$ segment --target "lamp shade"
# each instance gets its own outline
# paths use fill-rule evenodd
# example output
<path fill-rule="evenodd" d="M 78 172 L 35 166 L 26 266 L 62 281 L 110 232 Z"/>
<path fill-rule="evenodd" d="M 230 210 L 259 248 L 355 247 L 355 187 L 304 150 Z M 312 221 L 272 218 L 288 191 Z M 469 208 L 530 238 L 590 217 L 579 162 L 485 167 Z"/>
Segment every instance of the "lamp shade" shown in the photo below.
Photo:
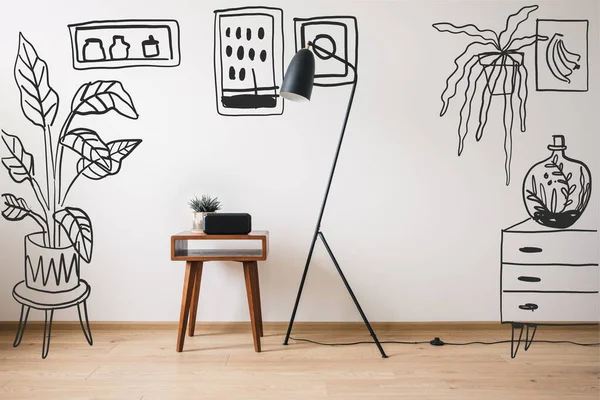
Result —
<path fill-rule="evenodd" d="M 315 65 L 315 61 L 313 53 L 307 49 L 300 49 L 294 56 L 291 61 L 285 74 L 280 93 L 283 98 L 292 101 L 306 101 L 310 100 L 314 81 Z"/>

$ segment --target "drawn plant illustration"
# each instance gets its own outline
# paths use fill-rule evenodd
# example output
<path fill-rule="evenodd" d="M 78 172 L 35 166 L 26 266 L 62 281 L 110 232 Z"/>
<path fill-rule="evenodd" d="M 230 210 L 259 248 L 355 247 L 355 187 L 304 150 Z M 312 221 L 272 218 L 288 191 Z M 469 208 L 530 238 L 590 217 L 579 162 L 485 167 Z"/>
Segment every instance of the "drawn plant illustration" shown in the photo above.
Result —
<path fill-rule="evenodd" d="M 477 114 L 477 127 L 475 131 L 475 137 L 477 141 L 481 140 L 488 121 L 488 116 L 493 98 L 500 98 L 503 109 L 504 144 L 506 185 L 510 185 L 510 171 L 512 155 L 512 141 L 515 113 L 518 114 L 520 131 L 526 132 L 526 109 L 528 94 L 528 71 L 525 65 L 524 49 L 547 37 L 536 34 L 526 35 L 521 34 L 519 28 L 529 17 L 531 13 L 538 9 L 538 5 L 524 6 L 517 12 L 508 16 L 505 27 L 500 33 L 490 29 L 481 29 L 473 24 L 458 26 L 448 22 L 434 23 L 433 27 L 439 31 L 458 35 L 463 34 L 475 38 L 454 60 L 455 69 L 446 80 L 446 86 L 441 95 L 442 105 L 440 116 L 444 116 L 448 110 L 451 101 L 460 91 L 465 95 L 459 112 L 458 135 L 458 156 L 464 151 L 464 142 L 469 130 L 473 115 Z"/>
<path fill-rule="evenodd" d="M 554 143 L 547 147 L 553 152 L 548 158 L 534 165 L 526 175 L 523 185 L 523 198 L 528 212 L 534 221 L 542 225 L 561 229 L 568 228 L 576 222 L 585 210 L 590 200 L 592 187 L 591 174 L 588 168 L 583 162 L 569 158 L 565 154 L 566 147 L 564 136 L 560 135 L 554 135 Z"/>
<path fill-rule="evenodd" d="M 25 281 L 18 283 L 12 294 L 23 306 L 21 313 L 21 322 L 15 346 L 19 345 L 30 307 L 46 310 L 46 323 L 51 325 L 53 311 L 68 304 L 84 307 L 79 310 L 80 322 L 91 345 L 91 338 L 84 301 L 90 293 L 87 283 L 80 284 L 80 259 L 88 263 L 92 260 L 93 236 L 91 219 L 83 209 L 65 204 L 72 186 L 83 177 L 93 180 L 99 180 L 119 173 L 123 161 L 141 143 L 141 139 L 129 139 L 106 142 L 93 130 L 85 127 L 86 116 L 101 115 L 113 111 L 129 119 L 137 119 L 138 115 L 130 96 L 119 81 L 99 81 L 84 83 L 76 92 L 70 104 L 70 110 L 59 131 L 53 131 L 60 101 L 57 93 L 50 84 L 48 67 L 31 43 L 20 33 L 18 50 L 14 70 L 14 75 L 20 94 L 20 103 L 23 114 L 43 134 L 44 154 L 42 165 L 36 164 L 33 155 L 26 151 L 20 137 L 2 130 L 2 139 L 10 156 L 2 158 L 2 163 L 15 183 L 30 185 L 38 204 L 33 206 L 11 193 L 2 194 L 3 207 L 2 216 L 9 221 L 18 221 L 30 217 L 39 225 L 40 230 L 25 237 Z M 74 153 L 78 159 L 75 166 L 76 173 L 64 174 L 74 169 L 64 169 L 63 160 L 65 148 Z M 49 344 L 50 327 L 48 328 L 48 341 L 44 340 L 44 358 Z M 82 313 L 84 313 L 88 332 L 84 328 Z"/>

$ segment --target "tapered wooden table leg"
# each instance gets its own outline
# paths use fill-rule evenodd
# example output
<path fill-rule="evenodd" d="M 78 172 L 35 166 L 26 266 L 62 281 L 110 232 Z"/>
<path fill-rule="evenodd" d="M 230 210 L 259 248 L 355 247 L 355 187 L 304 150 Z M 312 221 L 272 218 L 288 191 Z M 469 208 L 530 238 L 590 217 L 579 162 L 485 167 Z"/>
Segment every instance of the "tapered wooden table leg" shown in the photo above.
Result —
<path fill-rule="evenodd" d="M 256 275 L 255 277 L 256 283 L 255 288 L 256 294 L 255 311 L 258 321 L 259 336 L 262 337 L 264 336 L 261 306 L 260 285 L 259 280 L 258 265 L 255 260 L 253 263 L 256 271 Z"/>
<path fill-rule="evenodd" d="M 190 337 L 194 336 L 195 329 L 200 288 L 201 283 L 201 279 L 203 268 L 203 262 L 192 262 L 196 264 L 196 269 L 193 288 L 193 291 L 190 308 L 188 334 Z"/>
<path fill-rule="evenodd" d="M 177 344 L 176 351 L 180 353 L 183 349 L 191 302 L 196 274 L 197 265 L 195 262 L 187 261 L 182 295 L 182 299 L 179 323 Z"/>
<path fill-rule="evenodd" d="M 261 352 L 260 331 L 260 322 L 259 318 L 260 312 L 256 310 L 260 307 L 260 303 L 258 299 L 258 292 L 256 289 L 258 285 L 258 277 L 257 262 L 243 262 L 246 287 L 251 323 L 255 352 Z"/>

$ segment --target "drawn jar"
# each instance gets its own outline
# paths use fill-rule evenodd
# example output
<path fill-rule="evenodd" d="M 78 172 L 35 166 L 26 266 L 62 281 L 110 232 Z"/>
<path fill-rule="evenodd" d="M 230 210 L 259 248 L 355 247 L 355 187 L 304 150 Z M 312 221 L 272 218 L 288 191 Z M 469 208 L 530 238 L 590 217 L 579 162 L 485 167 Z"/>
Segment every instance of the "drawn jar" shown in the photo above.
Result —
<path fill-rule="evenodd" d="M 143 41 L 142 44 L 142 48 L 144 57 L 149 58 L 156 57 L 160 54 L 159 47 L 159 41 L 155 40 L 154 36 L 150 34 L 148 39 Z"/>
<path fill-rule="evenodd" d="M 109 49 L 109 54 L 110 52 L 111 59 L 128 59 L 130 44 L 125 41 L 123 36 L 115 35 L 113 38 L 113 42 Z"/>
<path fill-rule="evenodd" d="M 83 61 L 98 61 L 105 60 L 106 56 L 102 41 L 97 38 L 87 38 L 83 47 Z"/>
<path fill-rule="evenodd" d="M 553 143 L 547 147 L 552 152 L 550 156 L 532 167 L 528 172 L 523 183 L 523 199 L 527 210 L 532 219 L 542 225 L 550 227 L 563 229 L 572 226 L 580 217 L 585 210 L 590 200 L 592 186 L 590 170 L 583 162 L 569 158 L 565 154 L 566 147 L 564 135 L 553 135 Z"/>

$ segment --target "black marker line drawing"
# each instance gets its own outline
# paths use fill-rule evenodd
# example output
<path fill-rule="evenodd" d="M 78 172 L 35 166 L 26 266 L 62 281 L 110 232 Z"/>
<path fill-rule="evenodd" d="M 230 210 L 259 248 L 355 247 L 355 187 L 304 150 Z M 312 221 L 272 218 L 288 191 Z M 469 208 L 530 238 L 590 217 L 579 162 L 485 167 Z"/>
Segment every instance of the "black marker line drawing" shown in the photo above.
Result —
<path fill-rule="evenodd" d="M 512 155 L 512 140 L 515 112 L 518 113 L 520 131 L 526 132 L 526 106 L 528 95 L 527 81 L 528 75 L 523 50 L 539 41 L 549 40 L 547 37 L 536 34 L 525 36 L 516 36 L 521 24 L 527 20 L 532 12 L 538 9 L 537 5 L 523 7 L 517 12 L 508 16 L 505 29 L 499 34 L 489 29 L 483 30 L 472 24 L 457 26 L 448 22 L 437 23 L 432 26 L 439 31 L 454 34 L 464 34 L 475 38 L 454 61 L 455 69 L 446 80 L 446 86 L 441 96 L 442 104 L 440 116 L 446 115 L 451 99 L 458 95 L 459 85 L 464 84 L 464 100 L 459 112 L 458 135 L 458 156 L 464 149 L 464 141 L 469 131 L 472 114 L 477 114 L 478 120 L 475 136 L 477 141 L 481 140 L 487 123 L 493 97 L 501 97 L 503 104 L 503 118 L 506 186 L 510 184 L 510 174 Z"/>
<path fill-rule="evenodd" d="M 591 194 L 591 174 L 584 163 L 565 156 L 566 145 L 564 135 L 553 135 L 553 143 L 547 147 L 552 153 L 549 157 L 534 165 L 525 176 L 523 183 L 523 200 L 530 217 L 501 231 L 500 276 L 500 323 L 511 325 L 511 357 L 515 358 L 523 340 L 525 349 L 529 349 L 539 326 L 563 325 L 596 325 L 600 314 L 600 270 L 597 252 L 589 250 L 598 247 L 598 231 L 581 226 L 570 228 L 576 223 L 588 204 Z"/>
<path fill-rule="evenodd" d="M 227 9 L 215 10 L 214 31 L 214 72 L 217 113 L 224 116 L 264 116 L 281 115 L 284 111 L 284 101 L 279 95 L 279 90 L 283 77 L 284 34 L 283 29 L 283 9 L 268 7 L 241 7 Z"/>
<path fill-rule="evenodd" d="M 68 25 L 70 31 L 73 62 L 73 67 L 78 70 L 91 69 L 105 69 L 139 67 L 174 67 L 180 65 L 180 40 L 179 25 L 176 20 L 151 19 L 153 20 L 118 20 L 92 21 Z"/>
<path fill-rule="evenodd" d="M 320 16 L 308 18 L 294 18 L 295 51 L 306 47 L 309 39 L 316 44 L 358 68 L 358 24 L 355 16 Z M 354 82 L 354 71 L 345 64 L 337 61 L 330 55 L 325 54 L 314 48 L 315 57 L 315 86 L 338 86 L 349 85 Z"/>
<path fill-rule="evenodd" d="M 536 43 L 535 51 L 536 91 L 575 92 L 584 92 L 589 90 L 589 20 L 538 19 L 536 25 L 536 34 L 552 38 L 548 41 Z"/>
<path fill-rule="evenodd" d="M 9 221 L 18 221 L 30 217 L 38 224 L 40 230 L 26 236 L 24 243 L 24 280 L 15 285 L 12 296 L 21 304 L 21 315 L 14 346 L 20 345 L 31 307 L 45 312 L 45 326 L 42 359 L 48 355 L 52 320 L 55 310 L 77 306 L 81 326 L 89 345 L 93 344 L 88 318 L 86 301 L 91 291 L 89 284 L 80 277 L 82 259 L 86 263 L 91 263 L 93 248 L 93 233 L 91 219 L 83 209 L 64 205 L 71 189 L 81 176 L 94 180 L 104 179 L 119 172 L 123 161 L 142 141 L 138 139 L 115 140 L 107 143 L 94 131 L 82 126 L 87 115 L 101 115 L 113 111 L 129 119 L 136 120 L 138 115 L 130 96 L 119 81 L 97 81 L 82 84 L 72 99 L 69 113 L 57 135 L 52 134 L 59 105 L 59 96 L 50 85 L 48 66 L 29 41 L 20 33 L 18 50 L 13 73 L 20 93 L 20 103 L 24 116 L 43 131 L 44 147 L 43 167 L 46 179 L 41 185 L 34 171 L 34 156 L 26 151 L 19 137 L 2 130 L 2 140 L 10 155 L 1 159 L 2 163 L 15 183 L 25 183 L 31 186 L 37 202 L 36 207 L 31 207 L 25 200 L 10 193 L 2 194 L 2 216 Z M 80 158 L 76 165 L 76 173 L 67 176 L 68 170 L 63 169 L 63 156 L 66 148 Z M 71 128 L 74 122 L 78 128 Z"/>
<path fill-rule="evenodd" d="M 554 135 L 552 144 L 547 147 L 552 152 L 549 157 L 532 166 L 528 172 L 523 182 L 523 198 L 527 211 L 533 220 L 544 226 L 563 229 L 572 226 L 580 217 L 585 210 L 591 197 L 592 184 L 591 173 L 587 165 L 580 161 L 565 156 L 566 145 L 564 135 Z"/>

